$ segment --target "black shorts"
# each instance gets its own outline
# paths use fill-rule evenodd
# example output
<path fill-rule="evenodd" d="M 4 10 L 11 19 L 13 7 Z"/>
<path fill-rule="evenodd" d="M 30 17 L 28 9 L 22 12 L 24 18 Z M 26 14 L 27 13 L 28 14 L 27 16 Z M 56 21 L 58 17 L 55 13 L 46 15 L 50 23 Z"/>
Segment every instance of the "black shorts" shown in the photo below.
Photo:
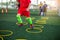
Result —
<path fill-rule="evenodd" d="M 20 4 L 18 4 L 18 7 L 20 7 Z"/>

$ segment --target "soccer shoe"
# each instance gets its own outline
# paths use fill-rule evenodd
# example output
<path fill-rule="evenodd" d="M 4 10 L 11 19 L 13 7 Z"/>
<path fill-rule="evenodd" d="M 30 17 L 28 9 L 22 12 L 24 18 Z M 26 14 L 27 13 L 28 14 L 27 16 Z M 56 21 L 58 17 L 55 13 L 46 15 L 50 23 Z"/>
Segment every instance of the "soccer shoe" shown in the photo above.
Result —
<path fill-rule="evenodd" d="M 21 27 L 23 26 L 23 25 L 22 23 L 17 26 Z"/>
<path fill-rule="evenodd" d="M 16 23 L 19 27 L 23 26 L 23 23 L 18 24 L 20 23 Z"/>
<path fill-rule="evenodd" d="M 33 29 L 35 27 L 31 24 L 30 23 L 30 28 Z"/>

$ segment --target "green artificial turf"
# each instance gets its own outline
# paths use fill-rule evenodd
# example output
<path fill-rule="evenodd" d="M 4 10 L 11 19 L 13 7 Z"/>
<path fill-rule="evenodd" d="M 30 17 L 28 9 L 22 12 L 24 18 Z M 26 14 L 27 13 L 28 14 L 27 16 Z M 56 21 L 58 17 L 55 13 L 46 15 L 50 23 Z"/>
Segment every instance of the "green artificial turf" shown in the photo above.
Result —
<path fill-rule="evenodd" d="M 5 11 L 3 15 L 0 10 L 0 30 L 8 30 L 13 32 L 13 34 L 9 36 L 2 36 L 1 35 L 5 34 L 6 35 L 11 33 L 9 32 L 0 32 L 0 34 L 1 38 L 0 36 L 0 40 L 2 40 L 1 37 L 3 37 L 4 40 L 15 40 L 19 39 L 20 40 L 24 39 L 29 40 L 60 40 L 60 18 L 57 14 L 57 12 L 53 11 L 55 12 L 47 12 L 47 16 L 44 17 L 48 17 L 48 19 L 44 21 L 46 21 L 46 24 L 44 24 L 34 23 L 38 20 L 42 20 L 41 17 L 40 15 L 39 17 L 39 10 L 34 10 L 36 11 L 30 10 L 31 12 L 31 16 L 33 19 L 33 24 L 36 25 L 34 26 L 38 28 L 38 30 L 30 30 L 30 32 L 28 32 L 25 30 L 29 28 L 29 24 L 27 24 L 25 23 L 27 23 L 26 18 L 27 17 L 22 17 L 23 23 L 25 24 L 27 25 L 22 26 L 24 27 L 18 27 L 20 26 L 16 25 L 17 20 L 16 19 L 17 10 L 15 9 L 16 10 L 12 10 L 10 9 L 7 15 L 6 15 Z M 37 32 L 41 31 L 42 29 L 42 32 L 38 33 L 29 33 L 32 31 Z M 43 29 L 42 27 L 43 25 Z M 41 30 L 40 31 L 40 29 L 41 29 Z M 29 30 L 28 29 L 28 31 L 29 31 Z"/>

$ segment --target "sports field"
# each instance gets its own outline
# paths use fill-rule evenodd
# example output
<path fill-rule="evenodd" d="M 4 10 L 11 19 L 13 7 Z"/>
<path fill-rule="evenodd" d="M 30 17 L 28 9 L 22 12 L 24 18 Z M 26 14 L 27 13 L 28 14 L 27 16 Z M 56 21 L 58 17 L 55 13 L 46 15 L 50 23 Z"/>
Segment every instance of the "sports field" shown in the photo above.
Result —
<path fill-rule="evenodd" d="M 33 22 L 34 26 L 35 26 L 33 30 L 32 31 L 29 27 L 29 25 L 26 20 L 26 17 L 22 17 L 24 25 L 23 27 L 18 27 L 18 25 L 16 25 L 17 20 L 16 19 L 17 10 L 16 9 L 14 10 L 9 10 L 8 14 L 6 16 L 6 13 L 2 14 L 0 9 L 0 40 L 60 40 L 60 17 L 58 16 L 56 11 L 51 11 L 47 12 L 47 16 L 43 17 L 42 17 L 38 15 L 39 13 L 39 11 L 37 10 L 33 10 L 35 11 L 31 10 L 31 15 Z"/>

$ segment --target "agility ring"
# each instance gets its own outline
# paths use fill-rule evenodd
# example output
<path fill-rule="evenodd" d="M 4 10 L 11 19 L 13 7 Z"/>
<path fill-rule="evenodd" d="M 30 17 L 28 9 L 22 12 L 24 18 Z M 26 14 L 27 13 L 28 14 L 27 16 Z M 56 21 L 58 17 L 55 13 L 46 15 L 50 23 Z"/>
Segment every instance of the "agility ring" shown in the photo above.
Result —
<path fill-rule="evenodd" d="M 28 28 L 25 30 L 29 33 L 41 33 L 42 31 L 42 29 L 41 28 L 33 27 L 35 28 L 31 30 L 38 30 L 40 31 L 36 32 L 27 31 L 31 29 L 29 28 Z"/>
<path fill-rule="evenodd" d="M 24 25 L 27 25 L 29 23 L 24 23 Z"/>
<path fill-rule="evenodd" d="M 43 20 L 47 20 L 49 18 L 47 17 L 42 17 Z"/>
<path fill-rule="evenodd" d="M 26 39 L 15 39 L 18 40 L 28 40 Z"/>
<path fill-rule="evenodd" d="M 11 34 L 0 34 L 0 38 L 3 40 L 3 37 L 8 36 L 10 36 L 14 33 L 12 31 L 6 30 L 0 30 L 0 32 L 9 32 Z"/>
<path fill-rule="evenodd" d="M 32 20 L 36 19 L 34 18 L 36 17 L 32 17 Z"/>
<path fill-rule="evenodd" d="M 36 20 L 36 22 L 34 23 L 39 24 L 46 24 L 46 20 Z"/>
<path fill-rule="evenodd" d="M 13 32 L 8 30 L 0 30 L 0 32 L 10 32 L 10 34 L 4 35 L 0 35 L 1 36 L 9 36 L 13 34 Z"/>
<path fill-rule="evenodd" d="M 35 21 L 37 22 L 41 21 L 45 21 L 47 20 L 40 19 Z"/>
<path fill-rule="evenodd" d="M 0 36 L 0 39 L 3 40 L 3 37 Z"/>
<path fill-rule="evenodd" d="M 36 27 L 40 28 L 44 28 L 44 26 L 40 25 L 33 25 Z"/>

